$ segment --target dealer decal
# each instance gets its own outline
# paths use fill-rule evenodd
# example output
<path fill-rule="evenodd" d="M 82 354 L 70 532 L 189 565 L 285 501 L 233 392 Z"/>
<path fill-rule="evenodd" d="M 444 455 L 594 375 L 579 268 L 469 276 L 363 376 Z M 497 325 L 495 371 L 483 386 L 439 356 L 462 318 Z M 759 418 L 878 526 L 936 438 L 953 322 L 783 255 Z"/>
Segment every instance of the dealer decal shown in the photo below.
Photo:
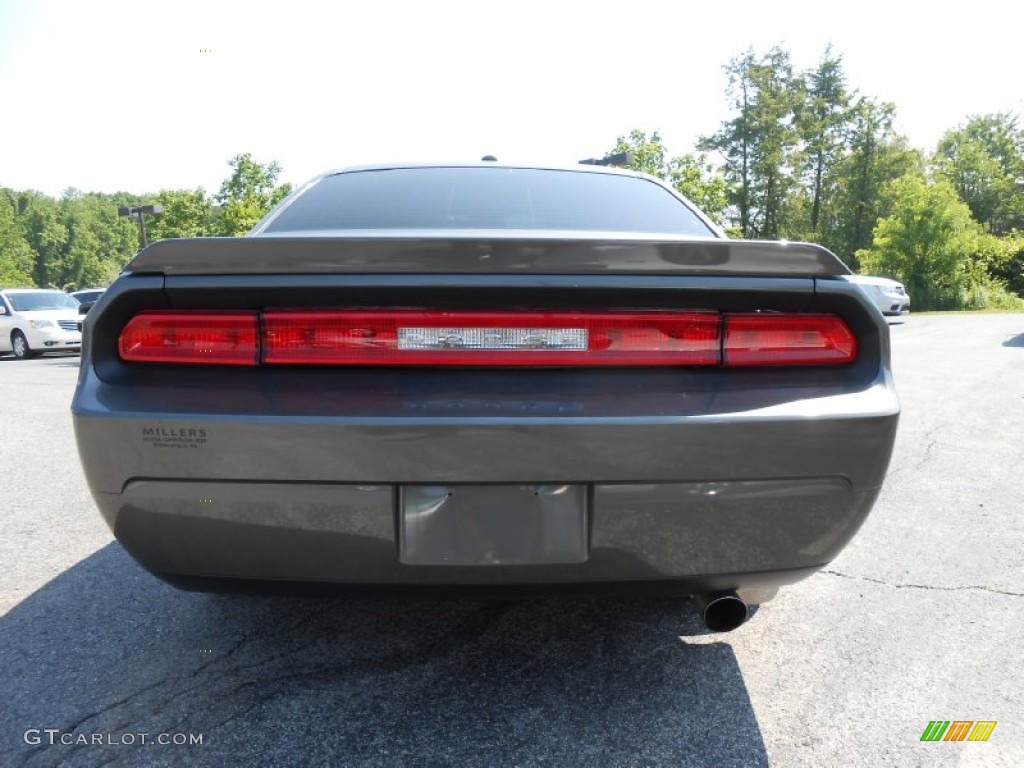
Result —
<path fill-rule="evenodd" d="M 184 427 L 143 427 L 142 432 L 143 442 L 158 448 L 180 448 L 185 449 L 202 447 L 207 441 L 207 432 L 206 428 Z"/>

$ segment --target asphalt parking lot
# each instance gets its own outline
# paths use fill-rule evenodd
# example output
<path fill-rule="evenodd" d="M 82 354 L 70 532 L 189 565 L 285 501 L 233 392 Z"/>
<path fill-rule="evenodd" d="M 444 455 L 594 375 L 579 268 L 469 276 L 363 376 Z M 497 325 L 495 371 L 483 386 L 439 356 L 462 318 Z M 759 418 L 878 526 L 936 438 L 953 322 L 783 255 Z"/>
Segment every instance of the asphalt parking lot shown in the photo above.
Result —
<path fill-rule="evenodd" d="M 670 599 L 570 599 L 485 602 L 211 596 L 178 592 L 143 572 L 116 544 L 92 504 L 78 464 L 68 409 L 78 367 L 78 357 L 52 357 L 26 362 L 0 358 L 0 445 L 4 469 L 0 492 L 0 765 L 605 766 L 878 766 L 882 765 L 1021 766 L 1024 760 L 1024 314 L 911 317 L 892 326 L 895 372 L 904 410 L 887 485 L 866 526 L 830 568 L 779 594 L 738 631 L 708 635 L 688 605 Z M 985 743 L 920 742 L 931 720 L 997 721 Z M 169 742 L 201 738 L 202 744 L 156 744 L 161 733 Z"/>

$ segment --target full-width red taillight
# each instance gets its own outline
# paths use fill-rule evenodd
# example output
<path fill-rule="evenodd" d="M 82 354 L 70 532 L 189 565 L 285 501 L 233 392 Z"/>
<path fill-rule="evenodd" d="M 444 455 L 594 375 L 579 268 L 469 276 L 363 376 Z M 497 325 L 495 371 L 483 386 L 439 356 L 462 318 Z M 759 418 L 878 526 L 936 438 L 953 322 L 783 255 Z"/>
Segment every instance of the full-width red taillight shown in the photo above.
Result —
<path fill-rule="evenodd" d="M 164 310 L 141 312 L 126 325 L 119 338 L 120 355 L 125 361 L 241 365 L 276 364 L 325 365 L 469 366 L 773 366 L 846 364 L 856 359 L 857 343 L 847 324 L 837 316 L 825 314 L 735 313 L 656 311 L 490 311 L 370 310 L 184 311 Z"/>
<path fill-rule="evenodd" d="M 835 315 L 815 314 L 795 315 L 783 314 L 757 313 L 726 315 L 723 345 L 723 363 L 727 366 L 813 365 L 850 363 L 855 359 L 857 348 L 856 340 L 847 325 Z"/>
<path fill-rule="evenodd" d="M 121 358 L 128 361 L 197 364 L 244 365 L 258 365 L 258 313 L 237 311 L 147 311 L 134 316 L 120 333 L 119 350 Z"/>
<path fill-rule="evenodd" d="M 720 320 L 716 313 L 692 312 L 456 311 L 382 310 L 374 311 L 269 311 L 264 314 L 264 363 L 304 364 L 565 366 L 715 365 L 719 362 Z"/>

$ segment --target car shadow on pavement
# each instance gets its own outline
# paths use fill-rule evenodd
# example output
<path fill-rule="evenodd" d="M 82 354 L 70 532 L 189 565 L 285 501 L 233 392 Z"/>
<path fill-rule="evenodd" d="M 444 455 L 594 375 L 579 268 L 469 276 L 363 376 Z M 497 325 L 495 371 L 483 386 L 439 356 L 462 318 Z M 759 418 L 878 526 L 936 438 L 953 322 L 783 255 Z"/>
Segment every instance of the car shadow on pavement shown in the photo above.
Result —
<path fill-rule="evenodd" d="M 693 611 L 680 599 L 549 598 L 532 600 L 312 598 L 205 595 L 177 591 L 144 572 L 113 542 L 51 581 L 0 618 L 0 765 L 23 765 L 258 765 L 658 765 L 767 766 L 762 738 L 732 646 L 704 633 Z M 156 745 L 159 733 L 172 741 L 200 737 L 202 745 Z"/>

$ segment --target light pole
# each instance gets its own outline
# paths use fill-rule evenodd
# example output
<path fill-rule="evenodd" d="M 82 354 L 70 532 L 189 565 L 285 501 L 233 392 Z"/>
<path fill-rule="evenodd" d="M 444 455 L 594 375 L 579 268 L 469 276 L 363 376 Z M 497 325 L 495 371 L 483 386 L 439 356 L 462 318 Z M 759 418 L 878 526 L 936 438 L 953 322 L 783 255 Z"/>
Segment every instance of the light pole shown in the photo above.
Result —
<path fill-rule="evenodd" d="M 144 214 L 159 214 L 163 212 L 162 206 L 158 204 L 150 205 L 132 207 L 124 206 L 119 207 L 118 212 L 120 216 L 130 216 L 135 217 L 138 223 L 140 232 L 141 247 L 145 248 L 148 243 L 144 220 Z"/>

